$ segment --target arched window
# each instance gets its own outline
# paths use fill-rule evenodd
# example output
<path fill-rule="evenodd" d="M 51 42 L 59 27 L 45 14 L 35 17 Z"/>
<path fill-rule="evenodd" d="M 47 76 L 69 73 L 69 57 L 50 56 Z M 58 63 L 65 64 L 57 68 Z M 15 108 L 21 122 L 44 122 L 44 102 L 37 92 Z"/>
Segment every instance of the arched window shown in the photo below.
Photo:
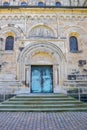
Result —
<path fill-rule="evenodd" d="M 61 3 L 60 2 L 56 2 L 56 6 L 59 7 L 61 6 Z"/>
<path fill-rule="evenodd" d="M 40 7 L 44 6 L 44 3 L 43 2 L 39 2 L 38 5 Z"/>
<path fill-rule="evenodd" d="M 14 44 L 14 37 L 12 36 L 8 36 L 6 39 L 5 46 L 5 50 L 13 50 Z"/>
<path fill-rule="evenodd" d="M 9 6 L 9 2 L 5 2 L 4 1 L 3 6 Z"/>
<path fill-rule="evenodd" d="M 69 40 L 71 41 L 69 41 L 70 47 L 70 52 L 77 52 L 78 50 L 78 42 L 76 37 L 75 36 L 71 36 Z"/>
<path fill-rule="evenodd" d="M 25 2 L 21 2 L 21 6 L 27 6 L 27 3 Z"/>

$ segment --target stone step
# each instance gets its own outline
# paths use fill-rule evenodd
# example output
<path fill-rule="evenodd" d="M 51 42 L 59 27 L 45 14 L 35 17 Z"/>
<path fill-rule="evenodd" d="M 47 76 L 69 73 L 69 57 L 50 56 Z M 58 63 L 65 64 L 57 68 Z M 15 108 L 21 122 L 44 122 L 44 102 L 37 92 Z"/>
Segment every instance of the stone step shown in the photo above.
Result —
<path fill-rule="evenodd" d="M 23 105 L 17 104 L 19 105 L 11 104 L 3 104 L 5 105 L 0 105 L 0 108 L 21 108 L 19 109 L 24 108 L 70 108 L 70 107 L 74 108 L 79 107 L 83 107 L 87 108 L 87 104 L 77 104 L 79 105 L 75 104 L 61 104 L 63 105 L 59 104 L 54 104 L 56 105 L 50 104 L 44 104 L 40 105 L 42 104 L 38 105 L 40 104 L 36 105 L 38 104 L 31 105 L 27 105 L 21 104 Z"/>
<path fill-rule="evenodd" d="M 79 112 L 83 111 L 87 111 L 87 108 L 82 107 L 84 108 L 80 108 L 76 107 L 78 108 L 49 108 L 51 109 L 47 108 L 36 108 L 38 109 L 34 108 L 32 109 L 31 107 L 30 109 L 28 108 L 29 109 L 25 108 L 27 109 L 21 108 L 22 109 L 18 108 L 20 109 L 16 108 L 8 108 L 10 109 L 6 108 L 2 109 L 4 108 L 0 108 L 0 112 L 72 112 L 79 111 Z"/>
<path fill-rule="evenodd" d="M 78 104 L 82 103 L 76 100 L 72 101 L 73 100 L 69 101 L 48 101 L 50 102 L 46 101 L 32 101 L 34 102 L 30 101 L 10 101 L 6 100 L 8 101 L 2 102 L 2 104 L 73 104 L 71 103 Z"/>
<path fill-rule="evenodd" d="M 64 98 L 69 96 L 62 94 L 53 94 L 55 95 L 51 94 L 46 95 L 48 94 L 44 94 L 40 95 L 42 94 L 37 95 L 36 93 L 35 95 L 33 94 L 28 95 L 30 94 L 26 95 L 17 95 L 16 98 L 49 98 L 47 97 L 52 98 Z"/>
<path fill-rule="evenodd" d="M 8 101 L 59 101 L 63 100 L 61 101 L 66 100 L 75 100 L 75 99 L 71 97 L 63 98 L 47 98 L 49 97 L 45 98 L 16 98 L 18 97 L 14 98 L 16 97 L 12 98 Z"/>
<path fill-rule="evenodd" d="M 21 95 L 19 97 L 19 95 L 8 100 L 0 104 L 0 111 L 7 111 L 5 112 L 10 111 L 8 112 L 13 111 L 18 111 L 22 112 L 21 111 L 33 112 L 37 111 L 35 112 L 41 112 L 41 111 L 45 112 L 49 112 L 54 111 L 52 112 L 61 111 L 87 111 L 87 104 L 77 101 L 76 99 L 71 97 L 67 97 L 66 95 L 58 95 L 60 96 L 53 94 L 55 95 L 42 95 L 44 96 L 38 95 L 39 96 L 33 95 L 35 96 L 27 95 L 29 96 Z"/>

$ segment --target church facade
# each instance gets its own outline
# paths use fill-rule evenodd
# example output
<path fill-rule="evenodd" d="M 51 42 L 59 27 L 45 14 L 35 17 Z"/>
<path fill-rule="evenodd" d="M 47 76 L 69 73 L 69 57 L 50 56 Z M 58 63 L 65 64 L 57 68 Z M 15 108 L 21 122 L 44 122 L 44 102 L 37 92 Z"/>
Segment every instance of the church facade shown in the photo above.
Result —
<path fill-rule="evenodd" d="M 70 82 L 74 83 L 76 81 L 80 81 L 85 82 L 87 79 L 87 11 L 86 4 L 87 4 L 85 0 L 45 0 L 47 1 L 41 0 L 20 0 L 22 1 L 17 0 L 13 1 L 6 0 L 1 0 L 0 3 L 0 85 L 3 86 L 5 85 L 10 86 L 15 86 L 19 82 L 23 88 L 28 88 L 30 93 L 57 93 L 59 86 L 64 86 L 65 82 Z"/>

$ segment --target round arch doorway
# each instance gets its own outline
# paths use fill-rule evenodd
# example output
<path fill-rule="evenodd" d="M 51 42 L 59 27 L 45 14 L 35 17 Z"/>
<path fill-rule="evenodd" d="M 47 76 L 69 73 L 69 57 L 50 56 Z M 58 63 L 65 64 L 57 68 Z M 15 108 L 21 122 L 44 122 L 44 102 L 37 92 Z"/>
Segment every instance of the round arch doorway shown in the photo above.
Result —
<path fill-rule="evenodd" d="M 28 64 L 24 67 L 27 68 L 26 75 L 27 78 L 25 80 L 27 85 L 29 83 L 30 92 L 33 93 L 53 93 L 54 79 L 53 81 L 54 70 L 53 59 L 52 55 L 47 52 L 43 52 L 43 50 L 38 51 L 40 52 L 37 51 L 32 55 L 30 60 L 29 60 L 31 64 Z"/>
<path fill-rule="evenodd" d="M 21 53 L 19 57 L 19 75 L 20 81 L 26 83 L 27 87 L 29 88 L 29 92 L 46 92 L 46 93 L 50 92 L 57 93 L 58 86 L 62 84 L 64 76 L 65 76 L 65 61 L 64 56 L 60 48 L 55 45 L 51 43 L 32 43 L 25 47 L 23 51 Z M 35 90 L 36 83 L 37 85 L 38 83 L 37 87 L 39 86 L 38 90 Z M 35 69 L 39 72 L 36 74 Z M 50 86 L 52 87 L 47 87 L 46 89 L 46 86 Z M 33 91 L 32 89 L 32 85 L 33 87 Z M 36 77 L 35 78 L 35 73 L 36 75 Z M 38 68 L 35 68 L 36 66 Z M 31 76 L 34 75 L 34 77 Z M 46 84 L 50 83 L 49 84 L 49 85 Z M 35 80 L 37 79 L 38 81 Z M 34 87 L 33 84 L 35 85 Z M 45 90 L 43 89 L 45 88 Z M 47 78 L 48 77 L 50 78 Z M 45 84 L 45 87 L 44 86 Z M 46 90 L 47 89 L 49 90 Z"/>

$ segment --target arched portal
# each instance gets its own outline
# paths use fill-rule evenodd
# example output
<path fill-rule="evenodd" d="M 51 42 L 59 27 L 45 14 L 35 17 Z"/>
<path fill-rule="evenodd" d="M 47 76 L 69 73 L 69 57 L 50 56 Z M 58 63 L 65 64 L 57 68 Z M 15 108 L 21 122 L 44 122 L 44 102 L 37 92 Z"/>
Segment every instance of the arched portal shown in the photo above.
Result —
<path fill-rule="evenodd" d="M 58 47 L 52 43 L 32 43 L 28 45 L 27 45 L 21 53 L 18 59 L 19 61 L 19 74 L 21 82 L 25 83 L 30 89 L 32 93 L 32 80 L 35 76 L 36 74 L 36 77 L 39 77 L 42 79 L 39 79 L 38 78 L 36 79 L 41 81 L 38 83 L 37 83 L 39 87 L 40 83 L 44 83 L 46 88 L 46 84 L 47 86 L 51 86 L 48 84 L 49 82 L 52 86 L 52 88 L 51 92 L 55 92 L 56 91 L 57 93 L 57 89 L 58 85 L 59 85 L 63 83 L 63 81 L 65 74 L 65 69 L 66 71 L 65 67 L 66 67 L 65 63 L 65 59 L 63 53 L 59 47 Z M 47 82 L 46 76 L 48 76 L 51 81 L 49 81 L 48 80 L 47 85 L 45 81 L 45 83 L 44 82 L 44 76 Z M 36 84 L 36 80 L 33 80 L 33 83 Z M 32 78 L 32 75 L 34 75 L 34 77 Z M 34 74 L 32 73 L 35 72 Z M 36 72 L 35 70 L 36 68 Z M 42 78 L 41 77 L 42 76 L 43 76 Z"/>

